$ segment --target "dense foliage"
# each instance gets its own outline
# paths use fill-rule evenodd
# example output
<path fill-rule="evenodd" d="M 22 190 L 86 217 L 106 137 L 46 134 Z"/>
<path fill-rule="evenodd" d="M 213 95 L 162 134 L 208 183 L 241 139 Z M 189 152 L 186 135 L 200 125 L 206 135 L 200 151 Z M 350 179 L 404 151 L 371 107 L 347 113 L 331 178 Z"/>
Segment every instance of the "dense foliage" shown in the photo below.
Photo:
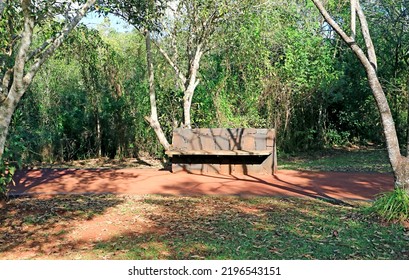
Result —
<path fill-rule="evenodd" d="M 192 127 L 273 127 L 278 130 L 280 151 L 288 152 L 346 144 L 383 144 L 382 130 L 376 108 L 363 71 L 354 57 L 331 31 L 311 4 L 300 0 L 285 1 L 260 1 L 219 22 L 211 36 L 208 49 L 201 60 L 198 75 L 200 82 L 195 91 L 192 104 Z M 138 30 L 125 33 L 112 29 L 107 19 L 94 29 L 83 26 L 76 29 L 56 55 L 44 65 L 13 116 L 7 145 L 9 150 L 26 162 L 68 160 L 104 156 L 113 157 L 137 157 L 144 153 L 162 157 L 163 151 L 145 118 L 150 113 L 144 37 Z M 409 58 L 408 5 L 407 0 L 377 0 L 367 4 L 368 18 L 379 58 L 379 74 L 385 85 L 402 144 L 406 142 L 408 116 Z M 174 70 L 157 49 L 153 47 L 159 120 L 170 142 L 172 127 L 180 125 L 183 113 L 183 95 Z M 175 57 L 185 51 L 188 34 L 183 33 L 183 26 L 179 26 L 180 32 L 174 41 L 165 30 L 155 32 L 156 39 L 161 47 Z M 347 26 L 349 19 L 348 3 L 336 1 L 330 8 L 343 18 L 338 20 Z"/>

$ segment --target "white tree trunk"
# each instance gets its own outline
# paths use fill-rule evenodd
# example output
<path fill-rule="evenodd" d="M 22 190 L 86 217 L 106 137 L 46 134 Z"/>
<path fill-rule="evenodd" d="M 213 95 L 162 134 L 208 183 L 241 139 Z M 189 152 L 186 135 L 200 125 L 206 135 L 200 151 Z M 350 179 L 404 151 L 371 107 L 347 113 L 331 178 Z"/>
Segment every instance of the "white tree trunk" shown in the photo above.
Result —
<path fill-rule="evenodd" d="M 150 97 L 151 113 L 150 117 L 146 118 L 152 128 L 157 136 L 158 140 L 165 149 L 166 150 L 170 150 L 170 145 L 163 131 L 159 122 L 158 117 L 156 101 L 156 95 L 154 81 L 154 71 L 152 55 L 151 50 L 151 40 L 149 31 L 145 31 L 146 54 L 147 56 L 147 64 L 149 79 L 149 93 Z"/>
<path fill-rule="evenodd" d="M 384 133 L 386 140 L 388 155 L 395 177 L 395 186 L 405 188 L 409 194 L 409 160 L 401 155 L 398 139 L 394 122 L 390 108 L 385 94 L 377 76 L 376 67 L 376 57 L 373 44 L 370 36 L 367 24 L 358 0 L 357 1 L 356 9 L 359 16 L 362 31 L 365 41 L 368 53 L 368 55 L 365 55 L 364 51 L 358 46 L 353 38 L 348 36 L 332 18 L 326 10 L 320 0 L 312 0 L 315 5 L 325 19 L 331 26 L 349 46 L 360 61 L 366 72 L 370 88 L 371 88 L 378 110 L 380 114 Z"/>
<path fill-rule="evenodd" d="M 13 114 L 16 107 L 16 102 L 9 98 L 4 101 L 0 103 L 0 159 L 2 158 L 6 141 L 8 132 L 8 130 L 11 120 Z"/>
<path fill-rule="evenodd" d="M 201 43 L 196 46 L 195 54 L 190 63 L 189 68 L 189 72 L 188 79 L 185 86 L 184 95 L 184 106 L 183 104 L 184 110 L 184 127 L 191 128 L 191 108 L 194 92 L 200 81 L 197 79 L 198 71 L 200 65 L 200 61 L 203 54 L 202 47 Z"/>
<path fill-rule="evenodd" d="M 91 6 L 95 4 L 96 0 L 89 0 L 79 9 L 75 15 L 56 36 L 47 40 L 37 49 L 32 52 L 30 50 L 35 22 L 35 16 L 32 12 L 33 8 L 31 0 L 21 0 L 21 8 L 24 18 L 24 22 L 19 49 L 15 58 L 14 67 L 2 75 L 3 79 L 2 84 L 2 91 L 0 91 L 0 159 L 2 158 L 11 118 L 18 103 L 24 94 L 42 65 L 56 50 L 63 42 L 68 35 L 85 15 Z M 32 59 L 34 61 L 27 70 L 26 63 Z M 4 9 L 4 6 L 0 5 L 0 9 Z M 2 0 L 0 4 L 5 4 Z M 12 84 L 10 84 L 12 75 Z"/>

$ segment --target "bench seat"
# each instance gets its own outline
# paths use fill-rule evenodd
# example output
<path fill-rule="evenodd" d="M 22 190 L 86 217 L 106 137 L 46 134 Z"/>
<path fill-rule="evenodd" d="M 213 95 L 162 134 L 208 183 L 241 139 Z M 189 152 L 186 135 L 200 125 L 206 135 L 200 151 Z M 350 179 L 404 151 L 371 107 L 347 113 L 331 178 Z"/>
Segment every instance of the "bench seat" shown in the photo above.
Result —
<path fill-rule="evenodd" d="M 271 150 L 169 150 L 165 152 L 169 157 L 175 156 L 192 155 L 204 155 L 225 156 L 267 156 L 273 153 L 273 151 Z"/>

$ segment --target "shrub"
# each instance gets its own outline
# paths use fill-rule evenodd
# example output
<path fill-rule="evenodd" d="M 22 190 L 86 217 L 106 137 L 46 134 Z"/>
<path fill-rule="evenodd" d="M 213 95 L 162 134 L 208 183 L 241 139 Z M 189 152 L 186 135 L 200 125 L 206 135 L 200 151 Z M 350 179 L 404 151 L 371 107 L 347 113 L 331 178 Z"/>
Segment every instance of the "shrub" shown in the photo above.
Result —
<path fill-rule="evenodd" d="M 16 168 L 8 165 L 10 164 L 6 161 L 0 161 L 0 201 L 3 201 L 7 199 L 10 184 L 14 183 L 13 182 L 13 177 L 16 170 Z"/>
<path fill-rule="evenodd" d="M 370 208 L 371 211 L 379 215 L 388 221 L 403 221 L 409 219 L 409 195 L 405 189 L 400 187 L 396 187 L 392 192 L 385 193 L 381 195 L 375 200 L 373 204 Z"/>

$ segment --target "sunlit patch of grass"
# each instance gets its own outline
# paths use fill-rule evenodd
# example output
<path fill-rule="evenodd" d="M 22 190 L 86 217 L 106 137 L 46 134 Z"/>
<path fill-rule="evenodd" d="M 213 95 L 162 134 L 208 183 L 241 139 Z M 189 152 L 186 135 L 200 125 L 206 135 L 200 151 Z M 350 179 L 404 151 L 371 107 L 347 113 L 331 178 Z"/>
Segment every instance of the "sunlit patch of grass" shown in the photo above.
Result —
<path fill-rule="evenodd" d="M 162 227 L 162 232 L 126 237 L 127 242 L 119 242 L 120 246 L 118 252 L 124 251 L 128 252 L 117 258 L 146 259 L 406 259 L 409 252 L 408 237 L 401 225 L 384 225 L 363 214 L 361 204 L 350 207 L 334 205 L 322 201 L 299 199 L 250 198 L 248 203 L 244 198 L 201 198 L 193 200 L 189 198 L 161 198 L 157 200 L 154 198 L 144 201 L 156 205 L 161 211 L 159 216 L 150 212 L 149 217 Z M 211 214 L 204 216 L 201 211 L 193 211 L 202 208 L 204 204 L 208 205 Z M 107 246 L 113 242 L 118 245 L 118 240 L 106 242 Z M 253 212 L 245 208 L 253 208 Z"/>
<path fill-rule="evenodd" d="M 327 150 L 296 154 L 291 156 L 282 154 L 278 158 L 279 162 L 278 163 L 280 169 L 300 170 L 321 171 L 358 172 L 369 172 L 388 173 L 392 172 L 388 159 L 386 150 L 378 149 L 357 149 L 353 150 L 339 149 L 334 149 L 332 150 Z"/>

